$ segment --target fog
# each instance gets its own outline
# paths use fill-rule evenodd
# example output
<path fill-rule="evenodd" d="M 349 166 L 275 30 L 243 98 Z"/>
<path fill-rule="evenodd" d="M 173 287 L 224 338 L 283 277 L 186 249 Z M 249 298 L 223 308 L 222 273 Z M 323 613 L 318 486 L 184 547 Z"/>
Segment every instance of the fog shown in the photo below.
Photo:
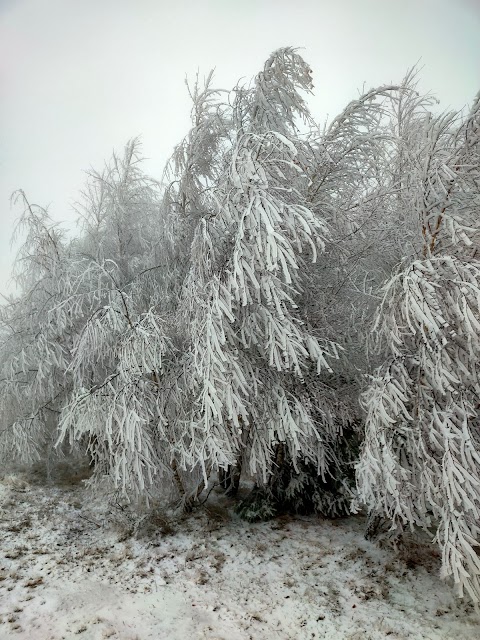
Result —
<path fill-rule="evenodd" d="M 231 89 L 240 78 L 251 79 L 274 48 L 287 45 L 298 46 L 314 70 L 315 95 L 309 100 L 314 117 L 321 122 L 338 111 L 364 87 L 400 80 L 408 68 L 416 64 L 421 68 L 421 90 L 431 90 L 446 108 L 460 109 L 470 102 L 480 85 L 480 5 L 474 0 L 407 0 L 400 3 L 381 0 L 327 2 L 323 0 L 292 2 L 277 0 L 231 2 L 210 0 L 200 2 L 139 0 L 131 3 L 124 0 L 85 1 L 61 0 L 0 0 L 0 291 L 8 291 L 12 254 L 8 246 L 18 210 L 9 206 L 10 193 L 22 187 L 31 201 L 49 207 L 52 217 L 72 227 L 75 216 L 72 207 L 89 166 L 99 167 L 115 147 L 120 149 L 128 139 L 141 134 L 150 172 L 159 179 L 164 163 L 189 126 L 189 101 L 184 78 L 194 79 L 197 70 L 204 75 L 215 66 L 216 85 Z"/>

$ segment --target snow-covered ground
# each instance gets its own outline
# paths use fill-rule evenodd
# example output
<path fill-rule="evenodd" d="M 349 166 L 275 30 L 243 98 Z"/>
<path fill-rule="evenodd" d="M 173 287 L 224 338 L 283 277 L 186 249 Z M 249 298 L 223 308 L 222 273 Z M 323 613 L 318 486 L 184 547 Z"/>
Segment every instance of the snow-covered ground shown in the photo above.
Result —
<path fill-rule="evenodd" d="M 1 547 L 0 578 L 0 639 L 56 640 L 65 639 L 171 640 L 352 639 L 454 638 L 458 640 L 480 639 L 480 620 L 470 604 L 456 598 L 450 586 L 439 581 L 439 554 L 429 545 L 411 543 L 398 553 L 377 547 L 363 538 L 364 520 L 360 517 L 329 521 L 313 517 L 281 518 L 266 523 L 248 524 L 234 514 L 229 500 L 214 492 L 204 506 L 188 518 L 166 518 L 158 513 L 143 520 L 132 535 L 128 518 L 120 509 L 116 518 L 103 501 L 92 501 L 81 483 L 52 486 L 28 484 L 18 477 L 6 477 L 0 484 Z"/>

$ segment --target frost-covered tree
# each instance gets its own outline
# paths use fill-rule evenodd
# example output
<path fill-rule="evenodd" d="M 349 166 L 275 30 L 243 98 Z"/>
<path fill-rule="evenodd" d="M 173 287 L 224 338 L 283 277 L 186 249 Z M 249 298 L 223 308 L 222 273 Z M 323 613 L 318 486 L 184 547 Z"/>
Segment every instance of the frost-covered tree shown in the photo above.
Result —
<path fill-rule="evenodd" d="M 68 372 L 72 379 L 73 389 L 62 410 L 59 441 L 85 441 L 94 462 L 93 483 L 108 479 L 116 489 L 133 496 L 148 495 L 156 479 L 167 469 L 162 456 L 169 457 L 157 428 L 162 419 L 159 404 L 159 374 L 165 368 L 164 357 L 173 350 L 170 312 L 173 305 L 168 271 L 160 245 L 162 235 L 159 229 L 161 218 L 160 196 L 157 185 L 142 170 L 139 143 L 135 140 L 127 144 L 123 156 L 114 155 L 104 171 L 91 173 L 80 209 L 84 222 L 84 234 L 74 245 L 79 266 L 78 275 L 72 286 L 74 293 L 57 306 L 64 313 L 83 318 L 73 341 Z"/>
<path fill-rule="evenodd" d="M 11 296 L 7 304 L 0 307 L 0 457 L 3 462 L 15 460 L 30 463 L 46 455 L 48 459 L 52 450 L 52 440 L 55 436 L 58 415 L 63 402 L 69 391 L 69 379 L 64 376 L 70 360 L 69 344 L 71 337 L 69 324 L 59 325 L 53 321 L 55 305 L 66 295 L 70 273 L 72 267 L 67 246 L 61 230 L 54 224 L 46 210 L 30 202 L 22 191 L 14 194 L 14 201 L 23 208 L 16 230 L 16 238 L 24 237 L 15 262 L 13 275 L 19 293 Z"/>
<path fill-rule="evenodd" d="M 390 353 L 387 361 L 375 374 L 362 399 L 367 414 L 365 440 L 357 472 L 360 497 L 371 509 L 392 520 L 392 529 L 406 525 L 436 528 L 435 538 L 442 550 L 442 576 L 452 576 L 461 595 L 465 589 L 475 602 L 480 596 L 479 524 L 480 508 L 480 424 L 478 419 L 479 395 L 480 263 L 478 259 L 479 226 L 478 219 L 480 171 L 480 105 L 478 97 L 469 115 L 462 120 L 454 114 L 435 116 L 420 111 L 411 116 L 411 127 L 406 137 L 402 171 L 406 184 L 403 201 L 418 222 L 414 259 L 406 260 L 386 284 L 374 327 L 379 343 Z"/>
<path fill-rule="evenodd" d="M 191 443 L 182 462 L 186 466 L 198 463 L 207 471 L 211 468 L 230 469 L 241 464 L 265 486 L 271 485 L 280 460 L 286 461 L 299 476 L 302 465 L 311 465 L 315 474 L 324 480 L 335 463 L 334 443 L 342 438 L 341 427 L 333 418 L 319 374 L 329 370 L 338 355 L 335 343 L 325 338 L 319 326 L 308 329 L 297 301 L 310 282 L 306 277 L 310 265 L 323 250 L 328 231 L 320 215 L 314 215 L 307 205 L 308 178 L 306 172 L 310 153 L 298 128 L 302 120 L 311 121 L 302 93 L 311 89 L 311 71 L 301 57 L 292 49 L 282 49 L 272 55 L 250 89 L 237 89 L 233 105 L 234 134 L 224 170 L 209 194 L 208 213 L 199 220 L 192 245 L 191 267 L 186 279 L 183 306 L 192 345 L 189 366 L 194 386 L 189 431 Z"/>
<path fill-rule="evenodd" d="M 305 170 L 309 178 L 307 200 L 313 212 L 325 219 L 331 231 L 325 251 L 304 275 L 309 282 L 298 302 L 307 326 L 320 327 L 327 337 L 338 342 L 342 346 L 334 371 L 321 376 L 323 402 L 344 436 L 337 441 L 338 448 L 330 482 L 340 486 L 348 477 L 353 484 L 353 466 L 358 454 L 363 416 L 357 399 L 365 377 L 381 359 L 381 355 L 373 356 L 367 347 L 372 316 L 379 302 L 378 287 L 390 276 L 395 265 L 405 253 L 414 232 L 411 222 L 403 212 L 403 186 L 397 166 L 403 147 L 404 113 L 410 111 L 412 102 L 422 106 L 429 104 L 429 99 L 418 96 L 410 72 L 400 85 L 383 86 L 368 91 L 352 102 L 324 129 L 313 128 L 308 137 L 308 148 L 311 153 Z M 306 482 L 304 495 L 308 504 L 312 492 L 322 495 L 322 486 L 310 474 L 302 476 Z M 297 491 L 294 499 L 299 500 L 301 492 Z"/>

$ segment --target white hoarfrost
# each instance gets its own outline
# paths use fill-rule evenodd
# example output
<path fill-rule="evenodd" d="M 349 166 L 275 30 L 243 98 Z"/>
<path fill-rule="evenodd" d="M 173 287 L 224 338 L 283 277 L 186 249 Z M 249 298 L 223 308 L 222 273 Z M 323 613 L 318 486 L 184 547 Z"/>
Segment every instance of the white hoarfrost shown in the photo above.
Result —
<path fill-rule="evenodd" d="M 251 84 L 228 92 L 212 89 L 213 74 L 192 86 L 192 128 L 174 152 L 161 185 L 143 173 L 139 140 L 129 141 L 122 155 L 114 154 L 101 172 L 91 171 L 77 208 L 82 227 L 77 237 L 68 241 L 44 210 L 18 194 L 23 210 L 18 231 L 25 235 L 14 270 L 19 292 L 0 308 L 0 454 L 2 461 L 43 462 L 49 472 L 62 456 L 89 457 L 93 470 L 88 482 L 97 495 L 105 489 L 137 505 L 178 500 L 189 510 L 217 471 L 248 473 L 282 508 L 289 497 L 292 510 L 313 509 L 327 515 L 349 514 L 355 493 L 354 468 L 356 462 L 359 501 L 394 530 L 423 526 L 442 548 L 442 571 L 475 601 L 479 598 L 480 425 L 479 421 L 480 275 L 478 222 L 480 173 L 479 99 L 468 114 L 431 115 L 433 98 L 419 95 L 411 72 L 401 84 L 367 91 L 322 129 L 315 124 L 304 97 L 312 90 L 311 70 L 295 49 L 284 48 L 274 52 Z M 311 565 L 302 593 L 306 601 L 324 579 Z M 253 530 L 270 537 L 269 524 Z M 346 544 L 358 538 L 344 530 Z M 250 548 L 244 528 L 240 541 Z M 288 542 L 276 540 L 283 554 Z M 303 524 L 293 525 L 297 538 Z M 269 605 L 259 592 L 261 607 Z"/>
<path fill-rule="evenodd" d="M 370 508 L 392 520 L 392 527 L 414 525 L 432 529 L 442 552 L 442 576 L 452 576 L 461 596 L 465 590 L 476 603 L 480 597 L 480 527 L 480 424 L 478 415 L 480 392 L 480 263 L 477 255 L 479 238 L 476 226 L 472 226 L 478 216 L 480 171 L 480 107 L 478 99 L 462 126 L 451 128 L 452 118 L 442 117 L 425 123 L 419 160 L 426 154 L 412 198 L 422 228 L 422 257 L 401 268 L 385 286 L 374 329 L 390 355 L 386 362 L 376 373 L 362 399 L 367 414 L 364 446 L 357 470 L 360 495 Z"/>

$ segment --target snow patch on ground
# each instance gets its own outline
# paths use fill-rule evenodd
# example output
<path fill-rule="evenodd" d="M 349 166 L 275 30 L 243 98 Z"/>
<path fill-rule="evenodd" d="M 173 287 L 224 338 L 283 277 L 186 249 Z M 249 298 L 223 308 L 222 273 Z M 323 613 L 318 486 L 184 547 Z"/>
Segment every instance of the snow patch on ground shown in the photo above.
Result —
<path fill-rule="evenodd" d="M 235 640 L 386 639 L 479 639 L 480 621 L 470 604 L 456 598 L 450 586 L 438 579 L 440 560 L 434 546 L 411 542 L 397 554 L 390 550 L 380 549 L 363 538 L 364 520 L 360 517 L 329 521 L 313 517 L 281 518 L 266 523 L 250 524 L 237 518 L 228 499 L 213 493 L 208 503 L 188 518 L 160 515 L 143 519 L 132 537 L 127 517 L 114 519 L 106 503 L 92 501 L 81 483 L 68 486 L 41 486 L 12 475 L 0 482 L 0 536 L 3 555 L 0 565 L 0 639 L 51 640 L 103 640 L 159 640 Z"/>

